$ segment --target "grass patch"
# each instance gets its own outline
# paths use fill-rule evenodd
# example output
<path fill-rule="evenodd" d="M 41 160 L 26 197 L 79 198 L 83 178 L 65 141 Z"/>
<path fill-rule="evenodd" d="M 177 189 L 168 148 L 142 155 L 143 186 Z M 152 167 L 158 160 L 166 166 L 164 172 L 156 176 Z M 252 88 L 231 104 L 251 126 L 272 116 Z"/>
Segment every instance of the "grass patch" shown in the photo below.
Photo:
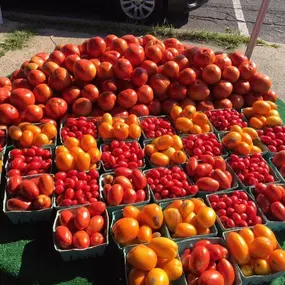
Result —
<path fill-rule="evenodd" d="M 76 19 L 72 19 L 64 17 L 53 17 L 38 15 L 32 15 L 8 13 L 8 15 L 4 15 L 10 20 L 25 22 L 25 27 L 29 29 L 42 29 L 47 28 L 52 29 L 63 30 L 73 32 L 78 32 L 87 33 L 91 35 L 105 35 L 114 33 L 118 36 L 129 34 L 139 35 L 152 34 L 161 38 L 175 37 L 180 40 L 194 41 L 202 43 L 211 43 L 219 46 L 223 48 L 232 50 L 243 44 L 247 44 L 249 40 L 249 37 L 241 35 L 234 31 L 228 30 L 224 33 L 194 30 L 178 29 L 173 28 L 171 25 L 167 24 L 153 26 L 141 25 L 134 23 L 125 23 L 117 22 Z M 279 45 L 266 43 L 264 40 L 258 39 L 257 45 L 270 46 L 275 48 Z"/>
<path fill-rule="evenodd" d="M 7 34 L 6 36 L 0 44 L 0 57 L 5 55 L 6 52 L 11 51 L 22 49 L 24 47 L 25 47 L 29 40 L 35 35 L 33 31 L 25 29 L 18 29 L 20 30 L 15 30 Z"/>

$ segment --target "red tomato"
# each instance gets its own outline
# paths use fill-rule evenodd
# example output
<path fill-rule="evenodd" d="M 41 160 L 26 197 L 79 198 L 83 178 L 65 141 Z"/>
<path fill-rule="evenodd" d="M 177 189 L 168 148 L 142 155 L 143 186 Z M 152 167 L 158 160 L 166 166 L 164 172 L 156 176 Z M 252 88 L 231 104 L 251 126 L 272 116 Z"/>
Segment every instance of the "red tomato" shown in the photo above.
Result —
<path fill-rule="evenodd" d="M 104 218 L 100 215 L 96 215 L 91 218 L 89 224 L 86 229 L 86 231 L 90 236 L 94 233 L 99 232 L 101 231 L 104 225 Z"/>
<path fill-rule="evenodd" d="M 140 189 L 144 189 L 147 185 L 146 177 L 145 176 L 142 171 L 141 171 L 138 169 L 134 169 L 132 172 L 132 176 L 131 177 L 133 186 L 134 184 L 135 189 L 139 190 Z"/>
<path fill-rule="evenodd" d="M 269 184 L 266 188 L 264 192 L 263 193 L 269 200 L 272 203 L 278 201 L 280 201 L 283 195 L 283 187 L 278 185 L 273 184 Z"/>
<path fill-rule="evenodd" d="M 196 182 L 196 184 L 201 191 L 213 192 L 217 191 L 219 188 L 219 184 L 216 180 L 209 177 L 201 177 L 203 178 L 199 178 Z"/>
<path fill-rule="evenodd" d="M 224 285 L 224 279 L 222 275 L 218 271 L 214 270 L 208 270 L 204 272 L 203 272 L 199 278 L 198 284 L 201 285 Z"/>
<path fill-rule="evenodd" d="M 198 275 L 205 271 L 208 267 L 210 262 L 210 254 L 208 250 L 205 246 L 196 246 L 193 250 L 190 257 L 189 262 L 189 268 L 191 272 Z"/>
<path fill-rule="evenodd" d="M 210 254 L 210 259 L 214 261 L 218 261 L 222 259 L 223 255 L 222 251 L 221 251 L 220 247 L 219 247 L 215 244 L 209 244 L 207 245 L 206 246 L 206 247 L 208 250 Z"/>
<path fill-rule="evenodd" d="M 224 279 L 224 284 L 227 285 L 231 285 L 234 283 L 235 279 L 235 273 L 234 269 L 232 265 L 227 259 L 224 258 L 220 260 L 217 267 L 218 271 L 220 272 Z"/>
<path fill-rule="evenodd" d="M 212 243 L 208 240 L 202 240 L 197 242 L 196 242 L 194 246 L 195 247 L 199 246 L 203 246 L 208 247 L 206 246 L 211 244 Z"/>
<path fill-rule="evenodd" d="M 119 58 L 121 59 L 118 59 L 114 66 L 113 65 L 114 72 L 117 77 L 121 79 L 125 79 L 129 77 L 131 74 L 133 70 L 133 68 L 129 60 L 123 58 Z"/>
<path fill-rule="evenodd" d="M 21 183 L 19 191 L 20 194 L 24 197 L 30 201 L 31 201 L 36 198 L 39 194 L 39 190 L 36 184 L 33 182 L 29 180 L 23 180 Z"/>
<path fill-rule="evenodd" d="M 81 208 L 77 208 L 74 215 L 74 222 L 75 226 L 78 230 L 82 230 L 86 228 L 88 225 L 90 221 L 90 214 L 87 208 L 83 207 L 79 207 Z"/>
<path fill-rule="evenodd" d="M 117 168 L 116 168 L 115 172 L 115 176 L 125 176 L 127 178 L 131 178 L 132 172 L 134 172 L 130 169 L 125 167 L 119 167 Z"/>
<path fill-rule="evenodd" d="M 260 207 L 265 214 L 269 212 L 271 204 L 271 203 L 264 194 L 258 194 L 257 198 L 257 202 Z"/>
<path fill-rule="evenodd" d="M 209 176 L 213 169 L 212 165 L 207 163 L 201 163 L 203 164 L 198 164 L 198 165 L 195 170 L 195 174 L 199 176 L 200 177 L 204 177 Z"/>
<path fill-rule="evenodd" d="M 95 232 L 97 233 L 92 234 L 90 238 L 90 245 L 93 246 L 99 245 L 103 243 L 104 241 L 104 237 L 101 233 Z"/>
<path fill-rule="evenodd" d="M 281 202 L 277 201 L 273 203 L 272 203 L 270 207 L 272 214 L 277 220 L 281 221 L 285 221 L 285 207 Z"/>
<path fill-rule="evenodd" d="M 231 182 L 232 182 L 226 174 L 225 172 L 219 169 L 215 169 L 211 174 L 211 178 L 215 179 L 219 184 L 219 188 L 223 190 L 229 189 L 231 186 Z"/>
<path fill-rule="evenodd" d="M 67 226 L 73 216 L 74 216 L 72 212 L 68 210 L 64 210 L 60 213 L 59 218 L 60 224 L 64 226 Z"/>
<path fill-rule="evenodd" d="M 105 203 L 100 201 L 96 201 L 96 202 L 91 203 L 88 208 L 89 212 L 91 217 L 98 215 L 101 215 L 106 209 L 106 205 Z"/>
<path fill-rule="evenodd" d="M 90 238 L 88 234 L 85 231 L 81 230 L 79 231 L 78 231 L 74 234 L 72 239 L 72 243 L 75 248 L 84 249 L 84 248 L 88 248 L 90 244 Z"/>
<path fill-rule="evenodd" d="M 139 65 L 143 62 L 145 55 L 144 48 L 139 45 L 132 43 L 131 43 L 126 50 L 124 55 L 126 59 L 128 59 L 134 67 Z"/>
<path fill-rule="evenodd" d="M 58 226 L 56 229 L 55 236 L 55 240 L 58 246 L 63 249 L 66 249 L 70 247 L 72 243 L 72 235 L 69 229 L 65 226 Z"/>

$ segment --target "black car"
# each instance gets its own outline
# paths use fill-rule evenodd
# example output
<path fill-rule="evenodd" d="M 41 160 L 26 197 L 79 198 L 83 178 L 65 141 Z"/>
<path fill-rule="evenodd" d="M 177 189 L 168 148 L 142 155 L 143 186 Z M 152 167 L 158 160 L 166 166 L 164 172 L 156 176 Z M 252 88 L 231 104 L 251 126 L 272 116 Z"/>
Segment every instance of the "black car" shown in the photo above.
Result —
<path fill-rule="evenodd" d="M 132 20 L 144 21 L 145 20 L 155 20 L 162 17 L 164 13 L 182 12 L 181 13 L 196 9 L 209 1 L 207 0 L 108 0 L 113 3 L 116 2 L 116 7 L 118 12 L 126 18 Z"/>

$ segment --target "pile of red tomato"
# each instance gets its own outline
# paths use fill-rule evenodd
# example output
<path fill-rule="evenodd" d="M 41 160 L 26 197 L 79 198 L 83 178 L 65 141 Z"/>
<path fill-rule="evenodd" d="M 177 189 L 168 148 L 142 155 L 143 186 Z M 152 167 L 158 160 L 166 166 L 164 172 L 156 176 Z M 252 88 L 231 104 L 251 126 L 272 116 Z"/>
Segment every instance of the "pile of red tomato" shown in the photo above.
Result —
<path fill-rule="evenodd" d="M 217 215 L 226 228 L 254 226 L 265 223 L 259 214 L 259 206 L 271 221 L 285 222 L 284 186 L 275 186 L 278 179 L 285 175 L 284 127 L 280 126 L 258 130 L 250 129 L 255 139 L 263 141 L 272 153 L 278 151 L 271 162 L 281 171 L 277 176 L 260 153 L 241 156 L 241 151 L 227 159 L 228 154 L 221 142 L 220 135 L 227 130 L 249 129 L 240 109 L 246 107 L 251 111 L 253 104 L 274 106 L 278 96 L 271 88 L 271 81 L 269 77 L 259 72 L 255 63 L 238 51 L 229 54 L 217 52 L 205 47 L 186 46 L 173 37 L 162 41 L 151 35 L 140 36 L 126 35 L 120 38 L 109 34 L 106 38 L 93 37 L 79 45 L 69 44 L 59 45 L 50 53 L 40 52 L 27 61 L 8 78 L 0 77 L 0 124 L 5 126 L 0 131 L 0 154 L 7 148 L 6 174 L 9 179 L 6 189 L 5 212 L 8 216 L 10 212 L 36 212 L 44 209 L 61 208 L 54 223 L 54 242 L 59 251 L 78 249 L 85 251 L 108 244 L 108 216 L 115 210 L 123 209 L 119 220 L 115 221 L 112 231 L 114 239 L 121 247 L 148 242 L 152 243 L 153 263 L 147 275 L 138 262 L 148 263 L 147 254 L 152 251 L 145 246 L 137 246 L 138 252 L 130 264 L 134 267 L 129 275 L 129 285 L 168 285 L 182 275 L 182 264 L 188 284 L 233 284 L 237 270 L 228 259 L 228 248 L 206 240 L 213 233 L 209 230 L 214 225 Z M 285 270 L 285 251 L 278 249 L 263 257 L 261 262 L 254 260 L 254 249 L 259 250 L 257 241 L 253 247 L 250 242 L 260 237 L 255 232 L 251 241 L 247 236 L 230 243 L 242 247 L 244 243 L 252 252 L 246 255 L 246 262 L 238 262 L 243 271 L 251 269 L 249 276 L 262 272 L 266 275 Z M 203 235 L 203 239 L 181 255 L 181 263 L 177 258 L 179 243 L 165 239 L 163 229 L 165 222 L 172 227 L 171 232 L 180 238 Z M 231 194 L 224 192 L 242 185 L 250 187 L 256 197 L 237 190 Z M 238 147 L 243 145 L 247 136 L 243 135 L 238 141 L 229 135 L 228 143 Z M 44 125 L 48 125 L 53 134 L 43 140 L 41 132 Z M 170 211 L 152 202 L 165 199 L 171 204 Z M 11 150 L 10 139 L 16 141 L 24 135 L 24 143 Z M 273 108 L 270 112 L 282 123 L 279 112 Z M 253 268 L 266 263 L 268 270 L 260 271 Z M 205 194 L 218 192 L 209 196 L 210 203 L 206 204 Z M 168 256 L 163 258 L 162 244 L 167 250 Z M 252 141 L 248 139 L 247 144 L 253 147 Z M 40 142 L 34 139 L 41 136 Z M 262 247 L 267 248 L 266 240 Z M 151 163 L 159 167 L 150 167 Z"/>

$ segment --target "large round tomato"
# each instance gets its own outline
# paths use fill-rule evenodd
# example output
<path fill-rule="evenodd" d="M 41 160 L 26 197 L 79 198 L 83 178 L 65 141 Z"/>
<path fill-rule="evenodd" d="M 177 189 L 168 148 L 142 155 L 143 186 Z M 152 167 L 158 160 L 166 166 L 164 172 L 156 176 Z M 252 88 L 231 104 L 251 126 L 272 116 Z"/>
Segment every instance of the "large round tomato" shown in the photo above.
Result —
<path fill-rule="evenodd" d="M 214 84 L 218 82 L 221 78 L 221 70 L 217 65 L 213 64 L 209 64 L 203 69 L 202 76 L 203 81 L 208 84 Z"/>
<path fill-rule="evenodd" d="M 37 105 L 29 105 L 24 112 L 24 116 L 27 121 L 32 122 L 39 122 L 43 117 L 43 112 L 42 108 Z"/>
<path fill-rule="evenodd" d="M 64 116 L 67 111 L 68 105 L 67 107 L 67 103 L 64 100 L 60 98 L 55 97 L 50 99 L 49 99 L 45 107 L 45 112 L 48 117 L 56 120 Z"/>
<path fill-rule="evenodd" d="M 94 38 L 90 38 L 87 42 L 87 52 L 90 58 L 91 57 L 95 57 L 93 58 L 99 57 L 105 52 L 106 48 L 106 44 L 104 40 L 100 37 L 92 37 Z"/>
<path fill-rule="evenodd" d="M 90 115 L 90 114 L 92 110 L 92 103 L 89 99 L 85 98 L 77 98 L 79 99 L 75 100 L 72 106 L 72 110 L 75 115 L 80 116 L 86 116 Z"/>
<path fill-rule="evenodd" d="M 189 62 L 186 56 L 182 54 L 178 54 L 180 55 L 175 56 L 173 60 L 179 65 L 179 68 L 180 72 L 186 68 L 190 67 L 189 66 Z"/>
<path fill-rule="evenodd" d="M 126 50 L 124 55 L 126 59 L 128 59 L 134 67 L 139 65 L 143 62 L 145 55 L 144 49 L 140 45 L 132 43 L 131 43 Z"/>
<path fill-rule="evenodd" d="M 96 75 L 96 68 L 94 64 L 90 61 L 86 59 L 80 59 L 75 62 L 73 66 L 73 71 L 75 78 L 84 81 L 90 81 L 94 79 Z"/>
<path fill-rule="evenodd" d="M 6 104 L 0 104 L 0 123 L 5 125 L 9 125 L 16 121 L 19 117 L 19 113 L 17 109 L 13 106 L 5 103 Z"/>
<path fill-rule="evenodd" d="M 108 34 L 110 35 L 107 35 L 104 39 L 105 42 L 107 47 L 109 47 L 113 41 L 114 39 L 119 38 L 117 36 L 113 34 Z"/>
<path fill-rule="evenodd" d="M 62 65 L 65 59 L 65 55 L 60 51 L 58 50 L 54 50 L 50 55 L 48 59 L 48 61 L 51 61 L 57 63 L 59 66 Z"/>
<path fill-rule="evenodd" d="M 147 107 L 148 107 L 150 115 L 160 115 L 161 113 L 162 107 L 161 103 L 158 99 L 154 99 Z"/>
<path fill-rule="evenodd" d="M 62 49 L 60 49 L 62 53 L 66 56 L 73 55 L 73 54 L 80 55 L 80 53 L 79 49 L 75 44 L 69 43 L 68 44 L 64 44 L 61 48 Z"/>
<path fill-rule="evenodd" d="M 51 61 L 47 61 L 49 62 L 44 63 L 42 67 L 40 67 L 40 69 L 47 77 L 51 75 L 54 70 L 60 67 L 57 63 Z"/>
<path fill-rule="evenodd" d="M 172 79 L 178 79 L 179 75 L 179 65 L 174 61 L 167 61 L 162 67 L 162 71 L 160 72 L 169 78 Z"/>
<path fill-rule="evenodd" d="M 193 65 L 194 63 L 194 57 L 197 52 L 198 52 L 199 48 L 195 46 L 190 46 L 186 48 L 182 53 L 182 54 L 186 56 L 189 62 L 189 65 Z"/>
<path fill-rule="evenodd" d="M 138 97 L 138 102 L 144 104 L 148 104 L 152 102 L 154 96 L 152 88 L 148 85 L 144 85 L 140 87 L 136 90 Z"/>
<path fill-rule="evenodd" d="M 81 91 L 81 93 L 80 93 L 82 97 L 89 99 L 92 103 L 96 102 L 99 96 L 99 91 L 97 87 L 95 85 L 91 84 L 88 84 L 84 86 L 84 87 Z"/>
<path fill-rule="evenodd" d="M 102 92 L 109 91 L 116 93 L 117 92 L 117 88 L 116 81 L 115 79 L 107 79 L 109 80 L 104 80 L 101 85 L 101 88 Z"/>
<path fill-rule="evenodd" d="M 254 62 L 250 60 L 251 61 L 245 62 L 244 61 L 241 65 L 240 63 L 239 69 L 241 78 L 245 80 L 248 80 L 254 76 L 257 71 L 257 66 Z"/>
<path fill-rule="evenodd" d="M 210 95 L 210 91 L 208 87 L 204 82 L 200 80 L 197 80 L 193 83 L 195 84 L 190 85 L 188 88 L 187 96 L 194 100 L 200 100 L 198 101 L 204 100 Z"/>
<path fill-rule="evenodd" d="M 134 106 L 130 109 L 130 114 L 135 114 L 137 116 L 148 116 L 149 114 L 149 110 L 148 106 L 147 106 L 143 104 L 138 104 Z"/>
<path fill-rule="evenodd" d="M 253 91 L 256 92 L 264 93 L 268 92 L 271 87 L 272 83 L 269 77 L 268 76 L 261 73 L 255 73 L 252 78 L 251 76 L 250 82 L 250 85 Z"/>
<path fill-rule="evenodd" d="M 64 90 L 61 94 L 62 99 L 66 101 L 69 105 L 73 104 L 73 103 L 80 95 L 80 91 L 79 87 L 75 86 L 72 86 Z"/>
<path fill-rule="evenodd" d="M 108 51 L 104 53 L 101 57 L 101 62 L 108 62 L 112 64 L 113 66 L 120 57 L 120 53 L 114 50 L 111 51 Z"/>
<path fill-rule="evenodd" d="M 142 67 L 136 67 L 132 73 L 131 78 L 131 82 L 132 80 L 133 84 L 139 87 L 145 85 L 148 80 L 148 75 L 145 69 L 141 68 Z"/>
<path fill-rule="evenodd" d="M 231 61 L 233 66 L 239 67 L 242 63 L 247 62 L 248 62 L 248 58 L 243 54 L 240 52 L 234 52 L 230 54 L 229 57 Z"/>
<path fill-rule="evenodd" d="M 198 285 L 224 285 L 224 278 L 221 273 L 215 270 L 211 269 L 202 273 L 198 280 Z"/>
<path fill-rule="evenodd" d="M 59 226 L 56 228 L 55 235 L 55 239 L 56 243 L 60 248 L 65 249 L 69 248 L 71 246 L 72 242 L 72 235 L 69 229 L 65 226 Z"/>
<path fill-rule="evenodd" d="M 157 73 L 158 71 L 158 67 L 156 63 L 150 60 L 146 60 L 142 62 L 140 66 L 141 67 L 147 71 L 149 77 Z"/>
<path fill-rule="evenodd" d="M 213 64 L 215 61 L 215 53 L 211 49 L 204 47 L 200 47 L 196 53 L 195 52 L 194 59 L 194 64 L 199 67 L 205 67 L 206 65 Z"/>
<path fill-rule="evenodd" d="M 38 70 L 34 70 L 30 71 L 27 77 L 28 80 L 31 85 L 36 86 L 40 84 L 45 82 L 46 80 L 46 76 L 42 71 Z"/>
<path fill-rule="evenodd" d="M 187 89 L 186 86 L 181 83 L 180 84 L 177 80 L 176 82 L 172 83 L 169 88 L 168 91 L 169 97 L 172 99 L 176 100 L 181 101 L 185 98 L 187 93 Z"/>
<path fill-rule="evenodd" d="M 210 254 L 208 250 L 205 246 L 199 245 L 200 246 L 196 246 L 191 253 L 189 261 L 189 268 L 192 273 L 196 274 L 200 274 L 207 270 L 208 267 L 210 262 Z"/>
<path fill-rule="evenodd" d="M 215 58 L 215 62 L 214 63 L 223 71 L 226 67 L 231 66 L 232 63 L 230 59 L 226 54 L 222 53 L 220 54 L 216 54 Z"/>
<path fill-rule="evenodd" d="M 107 62 L 102 62 L 97 68 L 97 78 L 101 80 L 104 80 L 115 77 L 114 76 L 113 65 L 111 63 Z"/>
<path fill-rule="evenodd" d="M 33 91 L 35 98 L 36 103 L 44 104 L 52 97 L 53 93 L 52 89 L 46 84 L 43 83 L 36 86 L 33 90 Z"/>
<path fill-rule="evenodd" d="M 51 74 L 48 80 L 48 85 L 53 89 L 57 91 L 61 91 L 67 88 L 72 85 L 72 80 L 70 75 L 66 69 L 62 68 L 56 68 Z"/>
<path fill-rule="evenodd" d="M 119 58 L 121 59 L 118 59 L 113 68 L 114 68 L 114 72 L 117 77 L 121 79 L 125 79 L 129 77 L 131 74 L 133 70 L 133 68 L 131 62 L 128 60 L 123 58 Z"/>
<path fill-rule="evenodd" d="M 190 68 L 186 68 L 182 70 L 179 75 L 179 80 L 182 84 L 187 85 L 193 84 L 196 80 L 196 74 L 194 70 Z"/>
<path fill-rule="evenodd" d="M 162 53 L 161 47 L 157 44 L 156 45 L 152 45 L 145 48 L 145 54 L 146 58 L 156 63 L 160 62 L 162 58 L 163 54 Z"/>
<path fill-rule="evenodd" d="M 5 103 L 6 103 L 10 100 L 7 98 L 9 98 L 11 93 L 7 88 L 1 87 L 0 88 L 0 104 Z"/>
<path fill-rule="evenodd" d="M 231 94 L 233 90 L 233 86 L 230 82 L 223 80 L 219 81 L 221 82 L 216 83 L 213 89 L 213 93 L 215 97 L 215 98 L 220 99 L 227 98 Z"/>
<path fill-rule="evenodd" d="M 241 79 L 240 79 L 234 83 L 233 86 L 233 91 L 239 94 L 243 95 L 247 94 L 250 90 L 251 87 L 249 82 Z M 245 100 L 246 98 L 248 96 L 245 96 Z"/>
<path fill-rule="evenodd" d="M 122 91 L 119 93 L 117 102 L 119 106 L 120 106 L 123 108 L 129 108 L 133 107 L 136 103 L 138 99 L 138 96 L 136 92 L 132 89 L 127 89 L 123 91 Z"/>
<path fill-rule="evenodd" d="M 151 87 L 156 95 L 161 95 L 166 94 L 168 88 L 170 84 L 170 80 L 165 76 L 162 74 L 157 73 L 152 76 L 149 83 Z"/>
<path fill-rule="evenodd" d="M 110 46 L 110 50 L 113 50 L 118 51 L 121 55 L 125 55 L 124 54 L 128 47 L 128 44 L 124 39 L 120 38 L 114 38 Z"/>
<path fill-rule="evenodd" d="M 101 93 L 98 98 L 97 103 L 100 108 L 105 111 L 109 111 L 112 110 L 115 105 L 116 100 L 117 98 L 115 94 L 113 92 L 109 91 L 104 91 L 106 92 Z"/>
<path fill-rule="evenodd" d="M 81 59 L 79 55 L 75 54 L 70 54 L 72 55 L 67 56 L 65 59 L 64 63 L 65 67 L 69 72 L 73 72 L 73 67 L 75 62 Z"/>
<path fill-rule="evenodd" d="M 0 87 L 9 86 L 11 86 L 11 82 L 9 78 L 7 77 L 0 77 Z"/>
<path fill-rule="evenodd" d="M 30 90 L 22 88 L 17 88 L 11 92 L 10 101 L 10 103 L 14 106 L 19 110 L 24 110 L 30 105 L 35 104 L 35 98 L 34 94 Z"/>
<path fill-rule="evenodd" d="M 27 79 L 19 78 L 12 81 L 12 90 L 20 88 L 29 89 L 27 90 L 32 90 L 33 87 L 32 86 L 28 81 Z"/>

